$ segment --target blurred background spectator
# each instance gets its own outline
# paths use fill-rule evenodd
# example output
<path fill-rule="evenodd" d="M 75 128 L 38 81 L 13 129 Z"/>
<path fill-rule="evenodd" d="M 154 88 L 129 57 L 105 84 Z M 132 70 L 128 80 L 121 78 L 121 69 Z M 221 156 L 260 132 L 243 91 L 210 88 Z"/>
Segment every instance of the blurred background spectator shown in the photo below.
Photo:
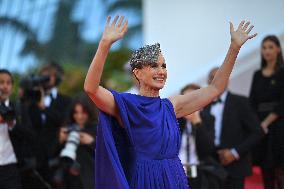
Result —
<path fill-rule="evenodd" d="M 250 94 L 250 100 L 253 108 L 261 122 L 261 126 L 266 135 L 259 144 L 256 149 L 253 150 L 253 159 L 255 164 L 260 166 L 262 170 L 265 189 L 284 188 L 284 111 L 284 63 L 280 40 L 275 36 L 270 35 L 264 38 L 261 45 L 261 68 L 254 73 Z"/>
<path fill-rule="evenodd" d="M 77 189 L 94 189 L 94 153 L 96 134 L 97 114 L 97 110 L 90 101 L 89 97 L 84 94 L 82 94 L 74 98 L 71 108 L 69 118 L 68 124 L 62 127 L 61 127 L 58 138 L 59 150 L 58 156 L 59 160 L 59 164 L 56 168 L 54 172 L 53 178 L 53 182 L 56 184 L 56 188 Z"/>

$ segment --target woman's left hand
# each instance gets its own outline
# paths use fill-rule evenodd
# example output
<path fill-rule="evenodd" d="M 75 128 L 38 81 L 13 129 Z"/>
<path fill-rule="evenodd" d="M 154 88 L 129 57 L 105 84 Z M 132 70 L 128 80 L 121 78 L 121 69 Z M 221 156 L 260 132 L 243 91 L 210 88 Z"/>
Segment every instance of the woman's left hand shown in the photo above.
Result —
<path fill-rule="evenodd" d="M 85 145 L 89 145 L 94 141 L 94 137 L 89 134 L 84 132 L 80 132 L 80 143 Z"/>
<path fill-rule="evenodd" d="M 68 135 L 66 127 L 62 127 L 61 129 L 60 127 L 59 134 L 59 143 L 61 144 L 65 142 L 66 142 L 66 141 L 68 137 Z"/>
<path fill-rule="evenodd" d="M 233 46 L 238 49 L 249 39 L 255 38 L 254 37 L 258 34 L 256 33 L 252 35 L 249 35 L 254 26 L 249 24 L 251 23 L 249 22 L 242 21 L 239 25 L 236 31 L 235 32 L 234 27 L 232 23 L 230 21 L 230 27 L 231 41 Z"/>

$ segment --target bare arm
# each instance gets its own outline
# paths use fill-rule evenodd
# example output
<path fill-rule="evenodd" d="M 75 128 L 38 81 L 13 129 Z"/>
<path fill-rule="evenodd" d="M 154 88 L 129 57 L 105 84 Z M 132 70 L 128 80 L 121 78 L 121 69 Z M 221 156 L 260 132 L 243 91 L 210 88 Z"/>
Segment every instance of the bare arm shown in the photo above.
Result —
<path fill-rule="evenodd" d="M 86 76 L 84 86 L 84 90 L 96 105 L 99 109 L 109 114 L 114 116 L 119 119 L 118 110 L 114 100 L 114 98 L 111 92 L 101 86 L 100 87 L 100 82 L 104 66 L 107 56 L 112 44 L 123 37 L 126 32 L 127 32 L 128 24 L 127 20 L 124 21 L 124 17 L 116 16 L 111 25 L 110 22 L 110 17 L 107 18 L 107 21 L 103 35 L 94 58 L 93 59 Z"/>
<path fill-rule="evenodd" d="M 211 84 L 208 86 L 184 95 L 179 95 L 169 98 L 173 104 L 177 118 L 182 117 L 202 108 L 211 102 L 225 90 L 231 73 L 241 46 L 248 40 L 256 36 L 256 34 L 249 36 L 249 32 L 252 30 L 253 26 L 248 27 L 250 23 L 242 21 L 239 25 L 237 30 L 235 32 L 232 23 L 230 23 L 231 43 L 225 59 L 223 63 L 217 72 Z"/>

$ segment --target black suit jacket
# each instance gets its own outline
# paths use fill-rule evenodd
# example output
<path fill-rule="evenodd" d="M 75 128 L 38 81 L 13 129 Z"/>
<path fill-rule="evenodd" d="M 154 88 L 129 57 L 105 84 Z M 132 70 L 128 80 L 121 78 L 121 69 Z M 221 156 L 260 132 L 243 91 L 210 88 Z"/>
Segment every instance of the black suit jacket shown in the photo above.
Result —
<path fill-rule="evenodd" d="M 236 95 L 229 92 L 224 105 L 224 109 L 222 117 L 222 124 L 220 144 L 216 149 L 230 149 L 235 148 L 239 155 L 240 159 L 236 161 L 225 167 L 231 177 L 243 177 L 247 176 L 251 174 L 251 165 L 250 160 L 249 153 L 253 146 L 258 143 L 263 134 L 259 121 L 256 115 L 253 111 L 250 106 L 247 98 L 242 96 Z M 204 113 L 211 115 L 210 112 L 211 104 L 204 109 Z"/>
<path fill-rule="evenodd" d="M 27 112 L 23 111 L 23 106 L 21 106 L 11 102 L 10 105 L 15 110 L 16 116 L 16 125 L 10 130 L 9 131 L 9 135 L 15 154 L 17 158 L 18 166 L 23 169 L 35 167 L 35 164 L 34 143 L 36 142 L 35 139 L 35 134 L 32 130 L 31 125 L 30 123 L 25 121 L 25 119 L 27 116 Z"/>
<path fill-rule="evenodd" d="M 32 124 L 33 130 L 36 132 L 38 140 L 38 148 L 37 153 L 40 160 L 48 158 L 49 159 L 55 155 L 57 142 L 56 142 L 57 136 L 60 126 L 62 126 L 66 120 L 67 116 L 69 112 L 69 108 L 71 104 L 71 98 L 67 96 L 58 93 L 57 98 L 52 100 L 51 105 L 44 110 L 40 110 L 36 104 L 31 105 L 29 108 L 30 119 Z M 41 117 L 44 115 L 45 116 L 45 120 Z"/>
<path fill-rule="evenodd" d="M 211 115 L 202 113 L 201 111 L 200 115 L 202 121 L 200 125 L 192 127 L 192 130 L 195 134 L 196 146 L 197 154 L 199 158 L 200 161 L 204 161 L 208 156 L 211 156 L 214 151 L 215 147 L 214 146 L 214 117 Z M 186 124 L 187 120 L 184 118 L 180 118 L 182 119 L 179 119 L 179 124 L 181 129 L 181 133 L 182 135 L 185 131 Z"/>

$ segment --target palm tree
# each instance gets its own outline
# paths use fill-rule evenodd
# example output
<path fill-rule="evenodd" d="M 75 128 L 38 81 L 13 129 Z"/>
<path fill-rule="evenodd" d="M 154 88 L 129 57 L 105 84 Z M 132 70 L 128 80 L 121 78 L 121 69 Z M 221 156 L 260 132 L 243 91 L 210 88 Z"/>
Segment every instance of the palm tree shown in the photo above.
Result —
<path fill-rule="evenodd" d="M 0 16 L 0 26 L 5 26 L 9 25 L 23 34 L 26 38 L 21 54 L 24 55 L 34 54 L 39 61 L 40 62 L 44 63 L 51 59 L 53 59 L 66 66 L 66 70 L 68 70 L 68 65 L 75 64 L 78 66 L 78 70 L 82 70 L 80 67 L 89 65 L 97 45 L 95 42 L 88 42 L 83 39 L 80 32 L 81 22 L 75 21 L 72 18 L 72 13 L 77 4 L 81 0 L 59 0 L 55 2 L 57 3 L 52 5 L 56 5 L 57 9 L 53 17 L 51 35 L 49 39 L 43 42 L 39 40 L 38 34 L 39 30 L 38 28 L 44 24 L 46 18 L 43 18 L 37 27 L 30 28 L 30 22 L 25 22 L 16 17 L 12 18 L 8 16 Z M 120 48 L 111 52 L 108 61 L 113 62 L 110 64 L 108 63 L 105 70 L 102 81 L 105 86 L 109 86 L 121 91 L 125 89 L 129 86 L 129 82 L 125 76 L 123 69 L 123 65 L 128 59 L 130 51 L 128 48 Z M 73 66 L 69 66 L 70 75 L 72 73 L 76 74 Z M 22 0 L 28 3 L 35 3 L 32 1 Z M 65 89 L 70 91 L 71 86 Z M 116 9 L 115 2 L 112 6 Z M 39 11 L 34 9 L 33 9 L 30 11 Z M 86 73 L 79 72 L 84 75 Z M 77 78 L 83 78 L 82 76 Z M 40 11 L 45 11 L 44 9 Z M 110 7 L 109 11 L 111 11 Z M 130 32 L 131 34 L 131 27 Z"/>
<path fill-rule="evenodd" d="M 0 16 L 0 26 L 5 27 L 10 26 L 17 30 L 19 32 L 25 35 L 29 41 L 37 46 L 39 46 L 39 42 L 37 40 L 37 36 L 35 32 L 25 23 L 21 21 L 16 18 L 12 18 L 7 16 Z"/>
<path fill-rule="evenodd" d="M 129 42 L 130 39 L 136 35 L 142 36 L 142 0 L 117 0 L 113 2 L 105 1 L 109 3 L 108 6 L 107 12 L 109 13 L 113 13 L 120 10 L 125 10 L 129 12 L 133 13 L 136 15 L 137 21 L 134 25 L 130 25 L 126 37 L 124 38 L 125 42 Z"/>
<path fill-rule="evenodd" d="M 38 34 L 39 28 L 46 22 L 43 18 L 39 24 L 35 27 L 31 28 L 31 22 L 32 18 L 25 22 L 18 17 L 12 17 L 5 15 L 0 17 L 0 26 L 5 26 L 9 25 L 17 31 L 25 36 L 26 38 L 24 45 L 21 51 L 22 55 L 34 54 L 40 61 L 40 62 L 44 62 L 50 59 L 55 59 L 60 62 L 67 59 L 75 60 L 79 60 L 80 54 L 79 56 L 77 52 L 78 44 L 84 43 L 80 35 L 79 29 L 81 23 L 76 22 L 72 20 L 71 16 L 74 8 L 78 0 L 58 0 L 57 5 L 57 10 L 53 18 L 53 23 L 54 23 L 51 37 L 48 41 L 44 42 L 40 42 L 38 38 Z M 35 9 L 38 7 L 34 7 L 31 11 L 31 15 L 33 15 L 33 11 L 39 11 Z M 9 3 L 13 4 L 13 0 Z M 23 0 L 24 1 L 30 3 L 29 1 Z"/>

